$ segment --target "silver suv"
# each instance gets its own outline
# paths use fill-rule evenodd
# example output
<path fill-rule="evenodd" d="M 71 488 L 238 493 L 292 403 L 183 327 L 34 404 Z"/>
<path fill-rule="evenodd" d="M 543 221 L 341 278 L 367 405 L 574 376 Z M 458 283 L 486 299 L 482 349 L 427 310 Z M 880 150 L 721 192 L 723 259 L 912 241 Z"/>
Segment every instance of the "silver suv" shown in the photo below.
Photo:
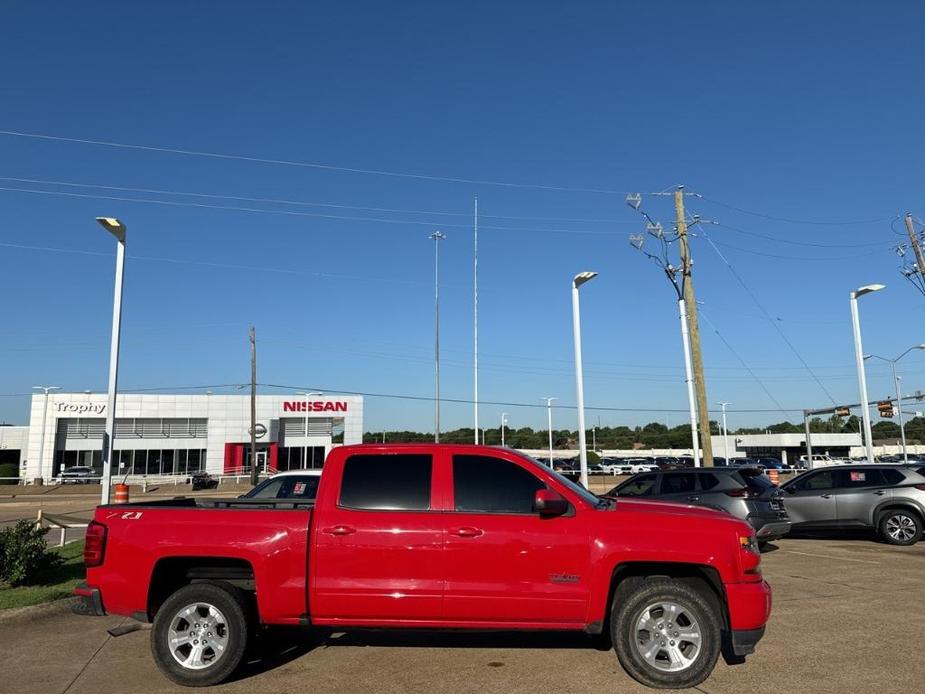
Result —
<path fill-rule="evenodd" d="M 920 540 L 925 526 L 925 477 L 908 466 L 880 464 L 840 465 L 804 473 L 782 485 L 786 505 L 793 528 L 872 528 L 877 530 L 884 541 L 897 545 L 912 545 Z"/>
<path fill-rule="evenodd" d="M 702 506 L 729 513 L 750 523 L 755 530 L 759 542 L 763 543 L 784 537 L 790 530 L 790 520 L 782 502 L 780 490 L 757 468 L 701 468 L 697 469 L 671 470 L 638 474 L 613 488 L 604 496 L 623 497 L 632 496 Z"/>

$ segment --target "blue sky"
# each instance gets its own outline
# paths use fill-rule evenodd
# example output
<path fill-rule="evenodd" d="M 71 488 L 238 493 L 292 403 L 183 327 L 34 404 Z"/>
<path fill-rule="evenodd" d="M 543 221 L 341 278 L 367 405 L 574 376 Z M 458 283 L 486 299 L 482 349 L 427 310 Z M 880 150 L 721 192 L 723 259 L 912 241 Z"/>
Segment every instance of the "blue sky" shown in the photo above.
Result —
<path fill-rule="evenodd" d="M 443 395 L 471 398 L 472 204 L 477 195 L 481 211 L 481 395 L 486 400 L 538 404 L 546 394 L 574 404 L 569 282 L 582 269 L 602 273 L 582 290 L 587 405 L 633 411 L 589 411 L 589 422 L 681 424 L 686 404 L 676 307 L 666 279 L 626 242 L 642 223 L 624 203 L 624 191 L 656 192 L 681 183 L 704 197 L 688 199 L 690 211 L 724 224 L 706 231 L 789 341 L 838 402 L 857 402 L 847 293 L 863 283 L 884 282 L 888 289 L 861 302 L 866 351 L 891 356 L 920 341 L 924 298 L 899 275 L 890 220 L 907 209 L 925 217 L 920 178 L 923 144 L 920 47 L 900 34 L 925 18 L 918 3 L 839 3 L 837 11 L 808 3 L 296 3 L 14 3 L 0 28 L 0 53 L 5 64 L 0 130 L 455 179 L 526 184 L 550 188 L 455 182 L 0 135 L 0 264 L 7 326 L 0 352 L 0 420 L 23 422 L 31 385 L 48 382 L 72 390 L 105 389 L 114 248 L 94 220 L 97 215 L 120 216 L 129 227 L 121 385 L 127 389 L 238 383 L 248 379 L 247 325 L 258 326 L 260 382 L 305 387 L 428 396 L 432 393 L 432 230 L 441 228 Z M 730 400 L 732 410 L 820 407 L 831 401 L 704 238 L 692 240 L 710 401 Z M 366 428 L 432 428 L 431 403 L 369 398 Z M 483 424 L 495 426 L 503 409 L 513 425 L 546 426 L 543 409 L 484 405 Z M 912 353 L 903 363 L 905 389 L 925 388 L 925 358 Z M 797 413 L 743 412 L 730 416 L 731 426 L 796 419 Z M 444 426 L 471 425 L 471 405 L 446 403 Z M 890 393 L 888 369 L 878 363 L 869 368 L 872 398 Z M 668 225 L 672 216 L 670 198 L 645 196 L 645 209 Z M 771 393 L 771 399 L 714 331 L 711 323 Z M 560 410 L 557 424 L 575 427 L 575 411 Z"/>

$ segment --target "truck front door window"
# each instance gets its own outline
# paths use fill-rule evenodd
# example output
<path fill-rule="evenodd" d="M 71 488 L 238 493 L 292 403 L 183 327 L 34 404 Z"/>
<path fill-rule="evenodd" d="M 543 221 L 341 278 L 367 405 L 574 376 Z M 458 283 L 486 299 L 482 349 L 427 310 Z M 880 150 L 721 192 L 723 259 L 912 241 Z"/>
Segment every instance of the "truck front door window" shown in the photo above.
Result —
<path fill-rule="evenodd" d="M 534 495 L 537 490 L 545 488 L 545 484 L 529 471 L 508 461 L 487 456 L 469 455 L 458 455 L 453 457 L 454 507 L 456 511 L 471 512 L 533 514 Z"/>

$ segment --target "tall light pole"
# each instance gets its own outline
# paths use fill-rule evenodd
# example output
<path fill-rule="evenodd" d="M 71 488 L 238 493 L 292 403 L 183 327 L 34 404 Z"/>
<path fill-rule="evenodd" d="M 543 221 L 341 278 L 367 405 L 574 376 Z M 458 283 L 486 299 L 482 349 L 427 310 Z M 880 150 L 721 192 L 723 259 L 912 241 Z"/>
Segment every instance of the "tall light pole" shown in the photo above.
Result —
<path fill-rule="evenodd" d="M 573 332 L 575 359 L 576 389 L 578 416 L 579 453 L 580 461 L 580 482 L 586 489 L 588 485 L 587 458 L 585 423 L 581 337 L 579 291 L 580 286 L 596 277 L 598 273 L 588 271 L 580 273 L 573 278 L 571 292 L 573 320 Z"/>
<path fill-rule="evenodd" d="M 553 468 L 553 444 L 552 421 L 552 409 L 551 405 L 552 401 L 559 398 L 554 397 L 544 397 L 540 399 L 546 401 L 548 424 L 548 434 L 549 456 L 549 467 Z"/>
<path fill-rule="evenodd" d="M 505 445 L 505 427 L 507 423 L 507 413 L 502 413 L 501 416 L 500 428 L 501 438 L 501 446 L 504 447 Z"/>
<path fill-rule="evenodd" d="M 864 359 L 873 358 L 888 362 L 891 367 L 893 380 L 896 392 L 897 404 L 897 409 L 900 429 L 904 463 L 908 463 L 907 446 L 904 428 L 904 421 L 902 409 L 901 382 L 901 377 L 897 375 L 896 368 L 896 363 L 909 353 L 915 350 L 925 350 L 925 342 L 909 348 L 893 360 L 876 355 L 866 355 Z"/>
<path fill-rule="evenodd" d="M 727 402 L 720 402 L 719 404 L 722 409 L 722 430 L 724 446 L 724 456 L 728 466 L 729 455 L 728 452 L 728 434 L 726 414 L 726 407 L 732 403 Z"/>
<path fill-rule="evenodd" d="M 474 199 L 474 255 L 473 278 L 473 323 L 474 349 L 473 372 L 474 429 L 475 443 L 478 444 L 479 419 L 478 366 L 478 197 Z"/>
<path fill-rule="evenodd" d="M 440 231 L 436 231 L 428 237 L 434 241 L 435 290 L 434 317 L 434 330 L 435 344 L 434 348 L 435 368 L 435 425 L 434 440 L 438 444 L 440 440 L 440 369 L 439 362 L 440 356 L 439 323 L 439 242 L 447 237 Z M 477 427 L 475 433 L 477 441 L 478 433 Z"/>
<path fill-rule="evenodd" d="M 41 390 L 44 392 L 43 409 L 39 457 L 39 476 L 44 477 L 44 457 L 47 411 L 49 391 L 60 390 L 59 386 L 33 386 L 32 388 L 36 390 Z"/>
<path fill-rule="evenodd" d="M 112 473 L 112 462 L 114 427 L 120 346 L 122 303 L 124 280 L 124 263 L 126 239 L 126 226 L 116 218 L 97 217 L 97 222 L 117 239 L 117 246 L 113 306 L 107 405 L 102 453 L 103 478 L 102 485 L 101 504 L 105 505 L 110 502 Z"/>
<path fill-rule="evenodd" d="M 860 402 L 862 410 L 867 461 L 870 463 L 874 463 L 873 452 L 871 422 L 868 401 L 867 387 L 857 300 L 861 296 L 885 289 L 885 284 L 873 284 L 861 287 L 850 293 L 850 305 L 852 321 L 860 395 Z"/>

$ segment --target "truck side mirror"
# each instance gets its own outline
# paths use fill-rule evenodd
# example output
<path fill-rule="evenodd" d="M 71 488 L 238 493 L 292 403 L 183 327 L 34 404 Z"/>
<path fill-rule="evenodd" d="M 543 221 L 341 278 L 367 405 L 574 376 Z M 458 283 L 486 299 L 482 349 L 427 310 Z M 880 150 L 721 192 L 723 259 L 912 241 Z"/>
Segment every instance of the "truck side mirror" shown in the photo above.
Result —
<path fill-rule="evenodd" d="M 566 499 L 557 492 L 550 489 L 540 489 L 535 492 L 534 503 L 534 509 L 541 517 L 552 517 L 562 515 L 568 511 L 569 505 Z"/>

